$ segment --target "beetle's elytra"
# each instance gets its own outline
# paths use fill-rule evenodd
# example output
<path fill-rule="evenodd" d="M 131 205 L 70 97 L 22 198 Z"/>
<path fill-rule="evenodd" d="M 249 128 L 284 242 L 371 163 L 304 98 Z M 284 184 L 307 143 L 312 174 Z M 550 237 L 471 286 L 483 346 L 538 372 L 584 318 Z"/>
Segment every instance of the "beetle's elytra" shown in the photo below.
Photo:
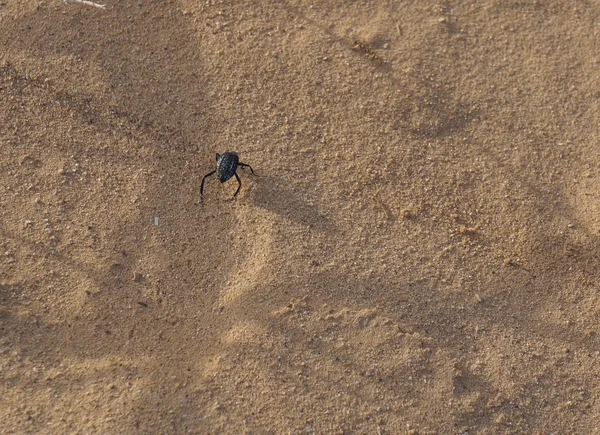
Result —
<path fill-rule="evenodd" d="M 250 165 L 240 162 L 238 154 L 234 152 L 226 152 L 222 154 L 216 154 L 216 169 L 210 172 L 203 177 L 201 184 L 201 198 L 203 195 L 204 185 L 206 178 L 216 173 L 217 179 L 222 183 L 235 176 L 238 182 L 238 188 L 235 193 L 234 198 L 239 193 L 242 184 L 237 172 L 238 166 L 247 167 L 251 170 L 252 174 L 255 173 Z"/>

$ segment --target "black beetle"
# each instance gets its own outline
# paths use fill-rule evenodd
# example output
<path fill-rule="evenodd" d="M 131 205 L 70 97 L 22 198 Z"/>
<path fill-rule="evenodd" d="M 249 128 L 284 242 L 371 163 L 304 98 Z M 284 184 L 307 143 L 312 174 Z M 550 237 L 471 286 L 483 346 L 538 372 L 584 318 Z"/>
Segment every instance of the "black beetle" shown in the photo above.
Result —
<path fill-rule="evenodd" d="M 253 175 L 255 173 L 250 165 L 240 162 L 238 154 L 234 152 L 226 152 L 222 154 L 216 154 L 216 169 L 210 172 L 203 177 L 201 185 L 201 196 L 203 196 L 204 185 L 206 178 L 216 173 L 218 180 L 222 183 L 228 180 L 232 177 L 235 176 L 238 182 L 238 188 L 235 193 L 234 197 L 239 193 L 242 183 L 236 171 L 238 166 L 249 167 Z"/>

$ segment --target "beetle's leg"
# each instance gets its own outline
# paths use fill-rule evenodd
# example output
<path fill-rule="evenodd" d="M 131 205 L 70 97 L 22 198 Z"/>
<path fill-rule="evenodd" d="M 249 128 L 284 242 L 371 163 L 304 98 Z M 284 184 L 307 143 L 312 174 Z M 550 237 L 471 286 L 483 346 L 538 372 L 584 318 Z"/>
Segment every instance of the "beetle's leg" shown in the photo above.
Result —
<path fill-rule="evenodd" d="M 203 195 L 204 184 L 206 179 L 206 178 L 214 174 L 215 174 L 216 170 L 213 170 L 204 176 L 201 183 L 201 198 Z"/>
<path fill-rule="evenodd" d="M 241 181 L 237 173 L 234 173 L 235 176 L 238 182 L 238 188 L 233 196 L 236 197 L 240 190 L 242 185 Z"/>
<path fill-rule="evenodd" d="M 216 160 L 217 162 L 220 156 L 220 154 L 216 153 Z"/>
<path fill-rule="evenodd" d="M 241 163 L 242 162 L 238 163 L 239 166 L 251 168 L 250 169 L 253 175 L 255 175 L 253 170 L 251 166 L 249 164 Z"/>

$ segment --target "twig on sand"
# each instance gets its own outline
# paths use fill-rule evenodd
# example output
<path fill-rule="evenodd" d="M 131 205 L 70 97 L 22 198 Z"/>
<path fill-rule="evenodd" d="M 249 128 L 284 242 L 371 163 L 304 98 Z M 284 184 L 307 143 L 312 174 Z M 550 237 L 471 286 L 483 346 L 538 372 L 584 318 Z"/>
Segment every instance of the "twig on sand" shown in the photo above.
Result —
<path fill-rule="evenodd" d="M 80 3 L 83 4 L 96 7 L 98 8 L 105 9 L 106 6 L 101 4 L 96 3 L 91 1 L 85 0 L 63 0 L 65 3 L 68 2 Z"/>

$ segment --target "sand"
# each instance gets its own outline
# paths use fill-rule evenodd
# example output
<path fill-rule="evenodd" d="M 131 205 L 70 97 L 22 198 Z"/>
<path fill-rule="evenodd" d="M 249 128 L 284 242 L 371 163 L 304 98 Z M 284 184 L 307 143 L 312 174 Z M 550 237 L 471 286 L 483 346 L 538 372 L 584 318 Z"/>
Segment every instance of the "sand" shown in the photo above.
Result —
<path fill-rule="evenodd" d="M 397 434 L 600 434 L 600 189 L 600 3 L 593 1 L 243 1 L 98 1 L 107 7 L 47 0 L 4 0 L 0 6 L 0 433 Z M 208 180 L 200 202 L 200 180 L 215 167 L 215 154 L 234 150 L 257 174 L 240 167 L 242 189 L 235 199 L 236 181 Z"/>

